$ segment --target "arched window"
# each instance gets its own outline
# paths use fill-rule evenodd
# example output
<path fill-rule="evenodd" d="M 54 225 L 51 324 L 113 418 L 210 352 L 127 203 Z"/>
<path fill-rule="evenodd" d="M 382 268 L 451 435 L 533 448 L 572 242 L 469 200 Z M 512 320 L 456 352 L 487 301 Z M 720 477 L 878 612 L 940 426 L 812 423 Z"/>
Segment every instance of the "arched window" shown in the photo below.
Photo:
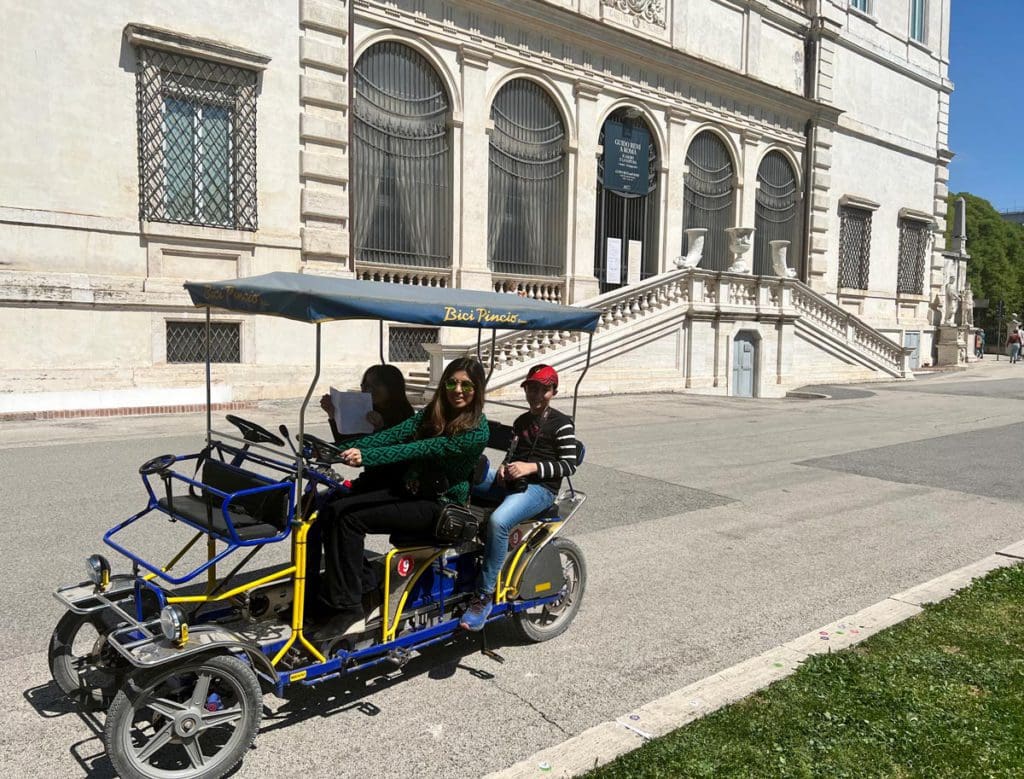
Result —
<path fill-rule="evenodd" d="M 687 152 L 686 161 L 688 171 L 685 178 L 684 228 L 708 228 L 701 267 L 716 270 L 726 270 L 731 263 L 726 229 L 734 226 L 734 164 L 725 143 L 712 131 L 703 131 L 694 138 Z M 683 245 L 683 254 L 688 250 L 688 246 Z"/>
<path fill-rule="evenodd" d="M 635 109 L 620 108 L 608 117 L 601 129 L 599 143 L 603 151 L 598 161 L 597 214 L 595 250 L 595 264 L 601 293 L 629 283 L 631 272 L 634 280 L 656 275 L 658 271 L 658 232 L 659 222 L 657 185 L 658 181 L 658 151 L 654 135 Z"/>
<path fill-rule="evenodd" d="M 770 151 L 762 160 L 757 173 L 758 185 L 756 194 L 755 237 L 753 272 L 758 275 L 774 275 L 770 251 L 770 240 L 789 240 L 788 265 L 798 270 L 797 277 L 801 278 L 800 269 L 802 256 L 799 232 L 799 195 L 796 176 L 788 159 L 780 151 Z"/>
<path fill-rule="evenodd" d="M 524 79 L 515 79 L 504 85 L 496 96 L 490 114 L 494 127 L 490 136 L 489 153 L 488 261 L 493 272 L 520 275 L 556 276 L 565 273 L 565 257 L 567 198 L 567 182 L 564 122 L 552 98 L 537 83 Z"/>
<path fill-rule="evenodd" d="M 401 43 L 387 41 L 373 45 L 359 59 L 354 70 L 354 90 L 352 156 L 352 224 L 356 262 L 446 269 L 451 265 L 452 237 L 451 148 L 448 124 L 449 98 L 437 73 L 423 56 Z"/>

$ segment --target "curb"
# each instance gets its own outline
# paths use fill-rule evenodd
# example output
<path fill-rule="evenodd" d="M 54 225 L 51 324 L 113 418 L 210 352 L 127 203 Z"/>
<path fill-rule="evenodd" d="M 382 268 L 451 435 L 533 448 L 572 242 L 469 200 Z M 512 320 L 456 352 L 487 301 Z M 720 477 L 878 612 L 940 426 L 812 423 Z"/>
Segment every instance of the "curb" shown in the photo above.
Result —
<path fill-rule="evenodd" d="M 206 403 L 159 406 L 119 407 L 88 409 L 50 410 L 15 412 L 0 412 L 0 421 L 33 421 L 80 418 L 130 416 L 206 412 Z M 210 404 L 211 411 L 254 409 L 256 401 L 230 401 Z"/>
<path fill-rule="evenodd" d="M 1024 563 L 1024 544 L 1023 540 L 978 561 L 891 596 L 860 611 L 824 626 L 646 704 L 611 721 L 601 723 L 561 743 L 543 750 L 507 768 L 487 775 L 484 779 L 533 779 L 537 777 L 573 777 L 601 766 L 657 737 L 664 735 L 790 675 L 810 656 L 844 649 L 921 612 L 923 604 L 943 601 L 990 571 Z"/>

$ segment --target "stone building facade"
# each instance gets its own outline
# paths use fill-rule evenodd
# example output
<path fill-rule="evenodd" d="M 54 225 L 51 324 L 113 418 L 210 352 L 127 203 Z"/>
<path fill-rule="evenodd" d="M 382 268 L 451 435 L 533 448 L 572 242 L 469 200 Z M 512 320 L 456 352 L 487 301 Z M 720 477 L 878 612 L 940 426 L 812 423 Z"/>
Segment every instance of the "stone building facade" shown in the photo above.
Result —
<path fill-rule="evenodd" d="M 194 353 L 203 316 L 189 306 L 181 282 L 287 270 L 410 283 L 502 290 L 573 304 L 595 304 L 674 272 L 682 257 L 694 253 L 695 228 L 707 229 L 700 270 L 726 276 L 733 267 L 724 228 L 755 227 L 748 277 L 774 277 L 768 238 L 788 240 L 788 267 L 835 325 L 887 336 L 929 363 L 936 315 L 932 304 L 942 283 L 948 144 L 949 0 L 524 0 L 520 2 L 273 0 L 247 16 L 223 0 L 175 8 L 151 1 L 59 4 L 51 0 L 10 10 L 0 56 L 6 72 L 19 74 L 0 95 L 5 141 L 0 149 L 0 413 L 50 409 L 173 405 L 201 400 L 203 373 Z M 864 377 L 835 367 L 834 349 L 797 347 L 781 313 L 769 334 L 761 313 L 719 306 L 682 317 L 676 331 L 634 353 L 667 388 L 729 392 L 728 351 L 715 340 L 744 321 L 758 338 L 776 338 L 777 375 L 771 395 L 804 382 Z M 313 351 L 309 332 L 293 323 L 216 315 L 215 400 L 294 396 L 303 390 Z M 377 325 L 344 322 L 325 330 L 326 375 L 336 384 L 352 383 L 377 354 Z M 451 343 L 464 335 L 386 327 L 386 356 L 412 370 L 427 362 L 420 342 Z"/>

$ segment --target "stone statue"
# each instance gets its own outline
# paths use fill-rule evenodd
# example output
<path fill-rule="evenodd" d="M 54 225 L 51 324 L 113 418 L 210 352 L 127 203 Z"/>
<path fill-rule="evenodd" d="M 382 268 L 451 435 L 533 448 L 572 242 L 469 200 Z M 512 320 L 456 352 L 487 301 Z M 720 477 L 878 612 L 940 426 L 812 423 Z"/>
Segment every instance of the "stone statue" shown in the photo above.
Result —
<path fill-rule="evenodd" d="M 748 254 L 753 244 L 755 228 L 745 227 L 732 227 L 725 230 L 729 239 L 729 248 L 734 256 L 728 271 L 735 273 L 750 273 L 751 269 Z"/>
<path fill-rule="evenodd" d="M 785 278 L 794 278 L 797 274 L 796 269 L 789 267 L 787 262 L 788 252 L 791 242 L 787 240 L 774 240 L 769 242 L 773 273 L 778 276 Z"/>
<path fill-rule="evenodd" d="M 965 284 L 965 288 L 962 294 L 961 306 L 962 318 L 961 324 L 967 327 L 974 327 L 974 303 L 973 292 L 969 280 Z"/>
<path fill-rule="evenodd" d="M 686 255 L 675 260 L 676 268 L 696 268 L 701 263 L 706 238 L 707 228 L 691 228 L 684 231 L 687 237 L 687 242 L 688 250 Z"/>
<path fill-rule="evenodd" d="M 941 324 L 947 326 L 954 326 L 958 307 L 959 297 L 956 282 L 956 276 L 950 275 L 947 282 L 944 287 L 944 302 L 942 314 L 942 320 Z"/>

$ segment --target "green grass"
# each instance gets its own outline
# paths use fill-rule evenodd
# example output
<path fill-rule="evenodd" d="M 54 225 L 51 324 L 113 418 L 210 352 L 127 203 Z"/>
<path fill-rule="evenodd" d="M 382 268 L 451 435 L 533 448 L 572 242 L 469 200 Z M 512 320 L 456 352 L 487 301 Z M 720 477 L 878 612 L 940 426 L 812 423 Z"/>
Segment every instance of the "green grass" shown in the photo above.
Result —
<path fill-rule="evenodd" d="M 926 607 L 920 615 L 841 652 L 809 658 L 793 675 L 745 699 L 652 742 L 587 775 L 596 778 L 630 777 L 1024 777 L 1024 566 L 996 570 L 947 601 Z"/>

